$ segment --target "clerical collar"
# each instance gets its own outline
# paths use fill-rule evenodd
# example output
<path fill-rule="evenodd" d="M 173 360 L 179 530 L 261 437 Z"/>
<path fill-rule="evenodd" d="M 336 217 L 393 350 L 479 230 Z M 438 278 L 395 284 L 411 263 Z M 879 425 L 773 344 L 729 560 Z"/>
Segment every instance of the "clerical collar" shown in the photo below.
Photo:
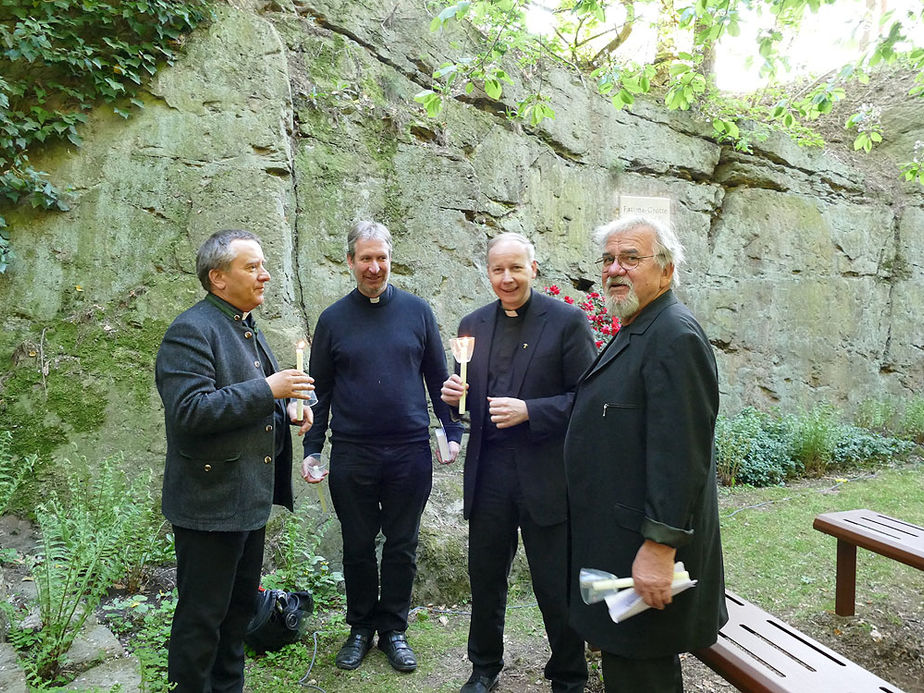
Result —
<path fill-rule="evenodd" d="M 525 316 L 531 302 L 532 293 L 531 291 L 529 297 L 523 305 L 516 309 L 505 309 L 502 304 L 498 302 L 499 309 L 506 317 L 513 318 Z"/>
<path fill-rule="evenodd" d="M 394 290 L 392 286 L 388 284 L 383 292 L 377 296 L 373 297 L 369 297 L 360 292 L 358 288 L 354 290 L 357 298 L 360 302 L 377 306 L 386 304 L 390 299 Z"/>

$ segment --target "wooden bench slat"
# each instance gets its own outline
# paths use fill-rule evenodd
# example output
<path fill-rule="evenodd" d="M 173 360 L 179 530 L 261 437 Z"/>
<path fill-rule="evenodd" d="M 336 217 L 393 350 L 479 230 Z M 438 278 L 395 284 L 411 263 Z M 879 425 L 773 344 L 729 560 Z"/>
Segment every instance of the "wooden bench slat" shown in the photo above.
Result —
<path fill-rule="evenodd" d="M 855 612 L 856 572 L 856 554 L 857 546 L 924 571 L 924 528 L 905 521 L 866 509 L 821 514 L 815 517 L 813 528 L 837 538 L 835 612 L 841 616 L 852 616 Z"/>
<path fill-rule="evenodd" d="M 819 514 L 814 520 L 813 527 L 817 530 L 853 544 L 857 546 L 880 554 L 924 571 L 924 528 L 901 520 L 866 509 Z"/>
<path fill-rule="evenodd" d="M 729 614 L 729 621 L 719 634 L 719 641 L 710 648 L 695 652 L 696 656 L 743 692 L 790 693 L 796 692 L 815 693 L 834 691 L 840 693 L 902 693 L 899 689 L 731 592 L 726 590 L 726 603 Z"/>

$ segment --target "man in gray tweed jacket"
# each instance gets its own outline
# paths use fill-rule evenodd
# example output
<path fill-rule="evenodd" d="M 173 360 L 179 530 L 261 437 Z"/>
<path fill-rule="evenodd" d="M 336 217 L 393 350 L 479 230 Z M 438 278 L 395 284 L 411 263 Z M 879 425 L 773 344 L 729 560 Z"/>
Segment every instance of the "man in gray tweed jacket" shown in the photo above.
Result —
<path fill-rule="evenodd" d="M 281 370 L 250 312 L 264 301 L 264 285 L 270 278 L 258 237 L 246 231 L 218 231 L 200 246 L 195 267 L 208 296 L 176 318 L 165 334 L 156 360 L 156 383 L 165 408 L 167 448 L 162 501 L 163 514 L 173 525 L 177 563 L 178 601 L 172 625 L 168 657 L 168 678 L 177 693 L 227 693 L 243 691 L 244 636 L 255 607 L 263 555 L 265 526 L 273 503 L 292 508 L 290 419 L 303 435 L 313 423 L 311 408 L 305 407 L 302 421 L 296 420 L 295 398 L 308 399 L 313 379 L 296 369 Z"/>

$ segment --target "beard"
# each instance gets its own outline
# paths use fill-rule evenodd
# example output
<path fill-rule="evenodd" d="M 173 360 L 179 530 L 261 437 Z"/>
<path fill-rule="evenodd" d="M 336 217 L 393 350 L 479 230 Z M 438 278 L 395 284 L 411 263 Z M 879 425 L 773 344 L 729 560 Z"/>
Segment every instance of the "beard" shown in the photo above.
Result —
<path fill-rule="evenodd" d="M 631 283 L 627 280 L 621 280 L 614 278 L 608 281 L 605 303 L 610 314 L 618 318 L 621 322 L 635 315 L 639 309 L 639 299 Z M 628 292 L 624 298 L 618 299 L 608 291 L 610 287 L 615 285 L 623 285 L 628 287 Z"/>

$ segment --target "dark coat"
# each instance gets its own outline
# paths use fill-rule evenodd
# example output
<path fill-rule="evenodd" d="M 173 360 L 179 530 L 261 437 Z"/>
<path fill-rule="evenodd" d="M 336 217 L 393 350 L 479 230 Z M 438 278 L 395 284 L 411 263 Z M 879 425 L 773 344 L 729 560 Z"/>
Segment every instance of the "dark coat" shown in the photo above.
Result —
<path fill-rule="evenodd" d="M 514 359 L 514 396 L 526 401 L 530 419 L 521 426 L 528 426 L 528 442 L 515 451 L 515 464 L 525 503 L 534 521 L 545 526 L 565 521 L 567 513 L 562 455 L 564 436 L 578 379 L 593 359 L 595 352 L 592 335 L 586 317 L 576 308 L 533 291 L 522 329 L 521 340 L 526 346 L 518 350 Z M 488 411 L 488 363 L 498 311 L 499 302 L 495 301 L 475 311 L 461 320 L 458 335 L 475 337 L 474 351 L 468 370 L 469 389 L 465 403 L 471 415 L 471 429 L 465 459 L 464 484 L 464 517 L 469 518 L 475 492 L 484 426 L 490 423 Z"/>
<path fill-rule="evenodd" d="M 572 626 L 589 642 L 608 652 L 631 658 L 659 657 L 712 645 L 727 617 L 724 604 L 724 578 L 719 529 L 713 431 L 718 409 L 717 373 L 713 352 L 705 334 L 689 310 L 668 291 L 645 307 L 631 324 L 623 328 L 580 381 L 564 447 L 572 541 L 570 610 Z M 598 569 L 629 578 L 635 556 L 645 538 L 678 548 L 676 560 L 683 562 L 697 586 L 678 595 L 663 611 L 650 609 L 617 625 L 610 619 L 605 603 L 584 605 L 577 588 L 580 568 Z"/>
<path fill-rule="evenodd" d="M 281 455 L 275 456 L 275 428 L 286 423 L 266 381 L 262 362 L 268 358 L 274 371 L 279 368 L 262 334 L 243 325 L 241 312 L 211 295 L 178 316 L 165 333 L 156 361 L 156 383 L 165 408 L 167 448 L 161 510 L 170 522 L 186 528 L 205 531 L 248 531 L 265 526 L 273 501 L 292 509 L 291 471 L 292 467 L 291 439 L 287 428 Z"/>

